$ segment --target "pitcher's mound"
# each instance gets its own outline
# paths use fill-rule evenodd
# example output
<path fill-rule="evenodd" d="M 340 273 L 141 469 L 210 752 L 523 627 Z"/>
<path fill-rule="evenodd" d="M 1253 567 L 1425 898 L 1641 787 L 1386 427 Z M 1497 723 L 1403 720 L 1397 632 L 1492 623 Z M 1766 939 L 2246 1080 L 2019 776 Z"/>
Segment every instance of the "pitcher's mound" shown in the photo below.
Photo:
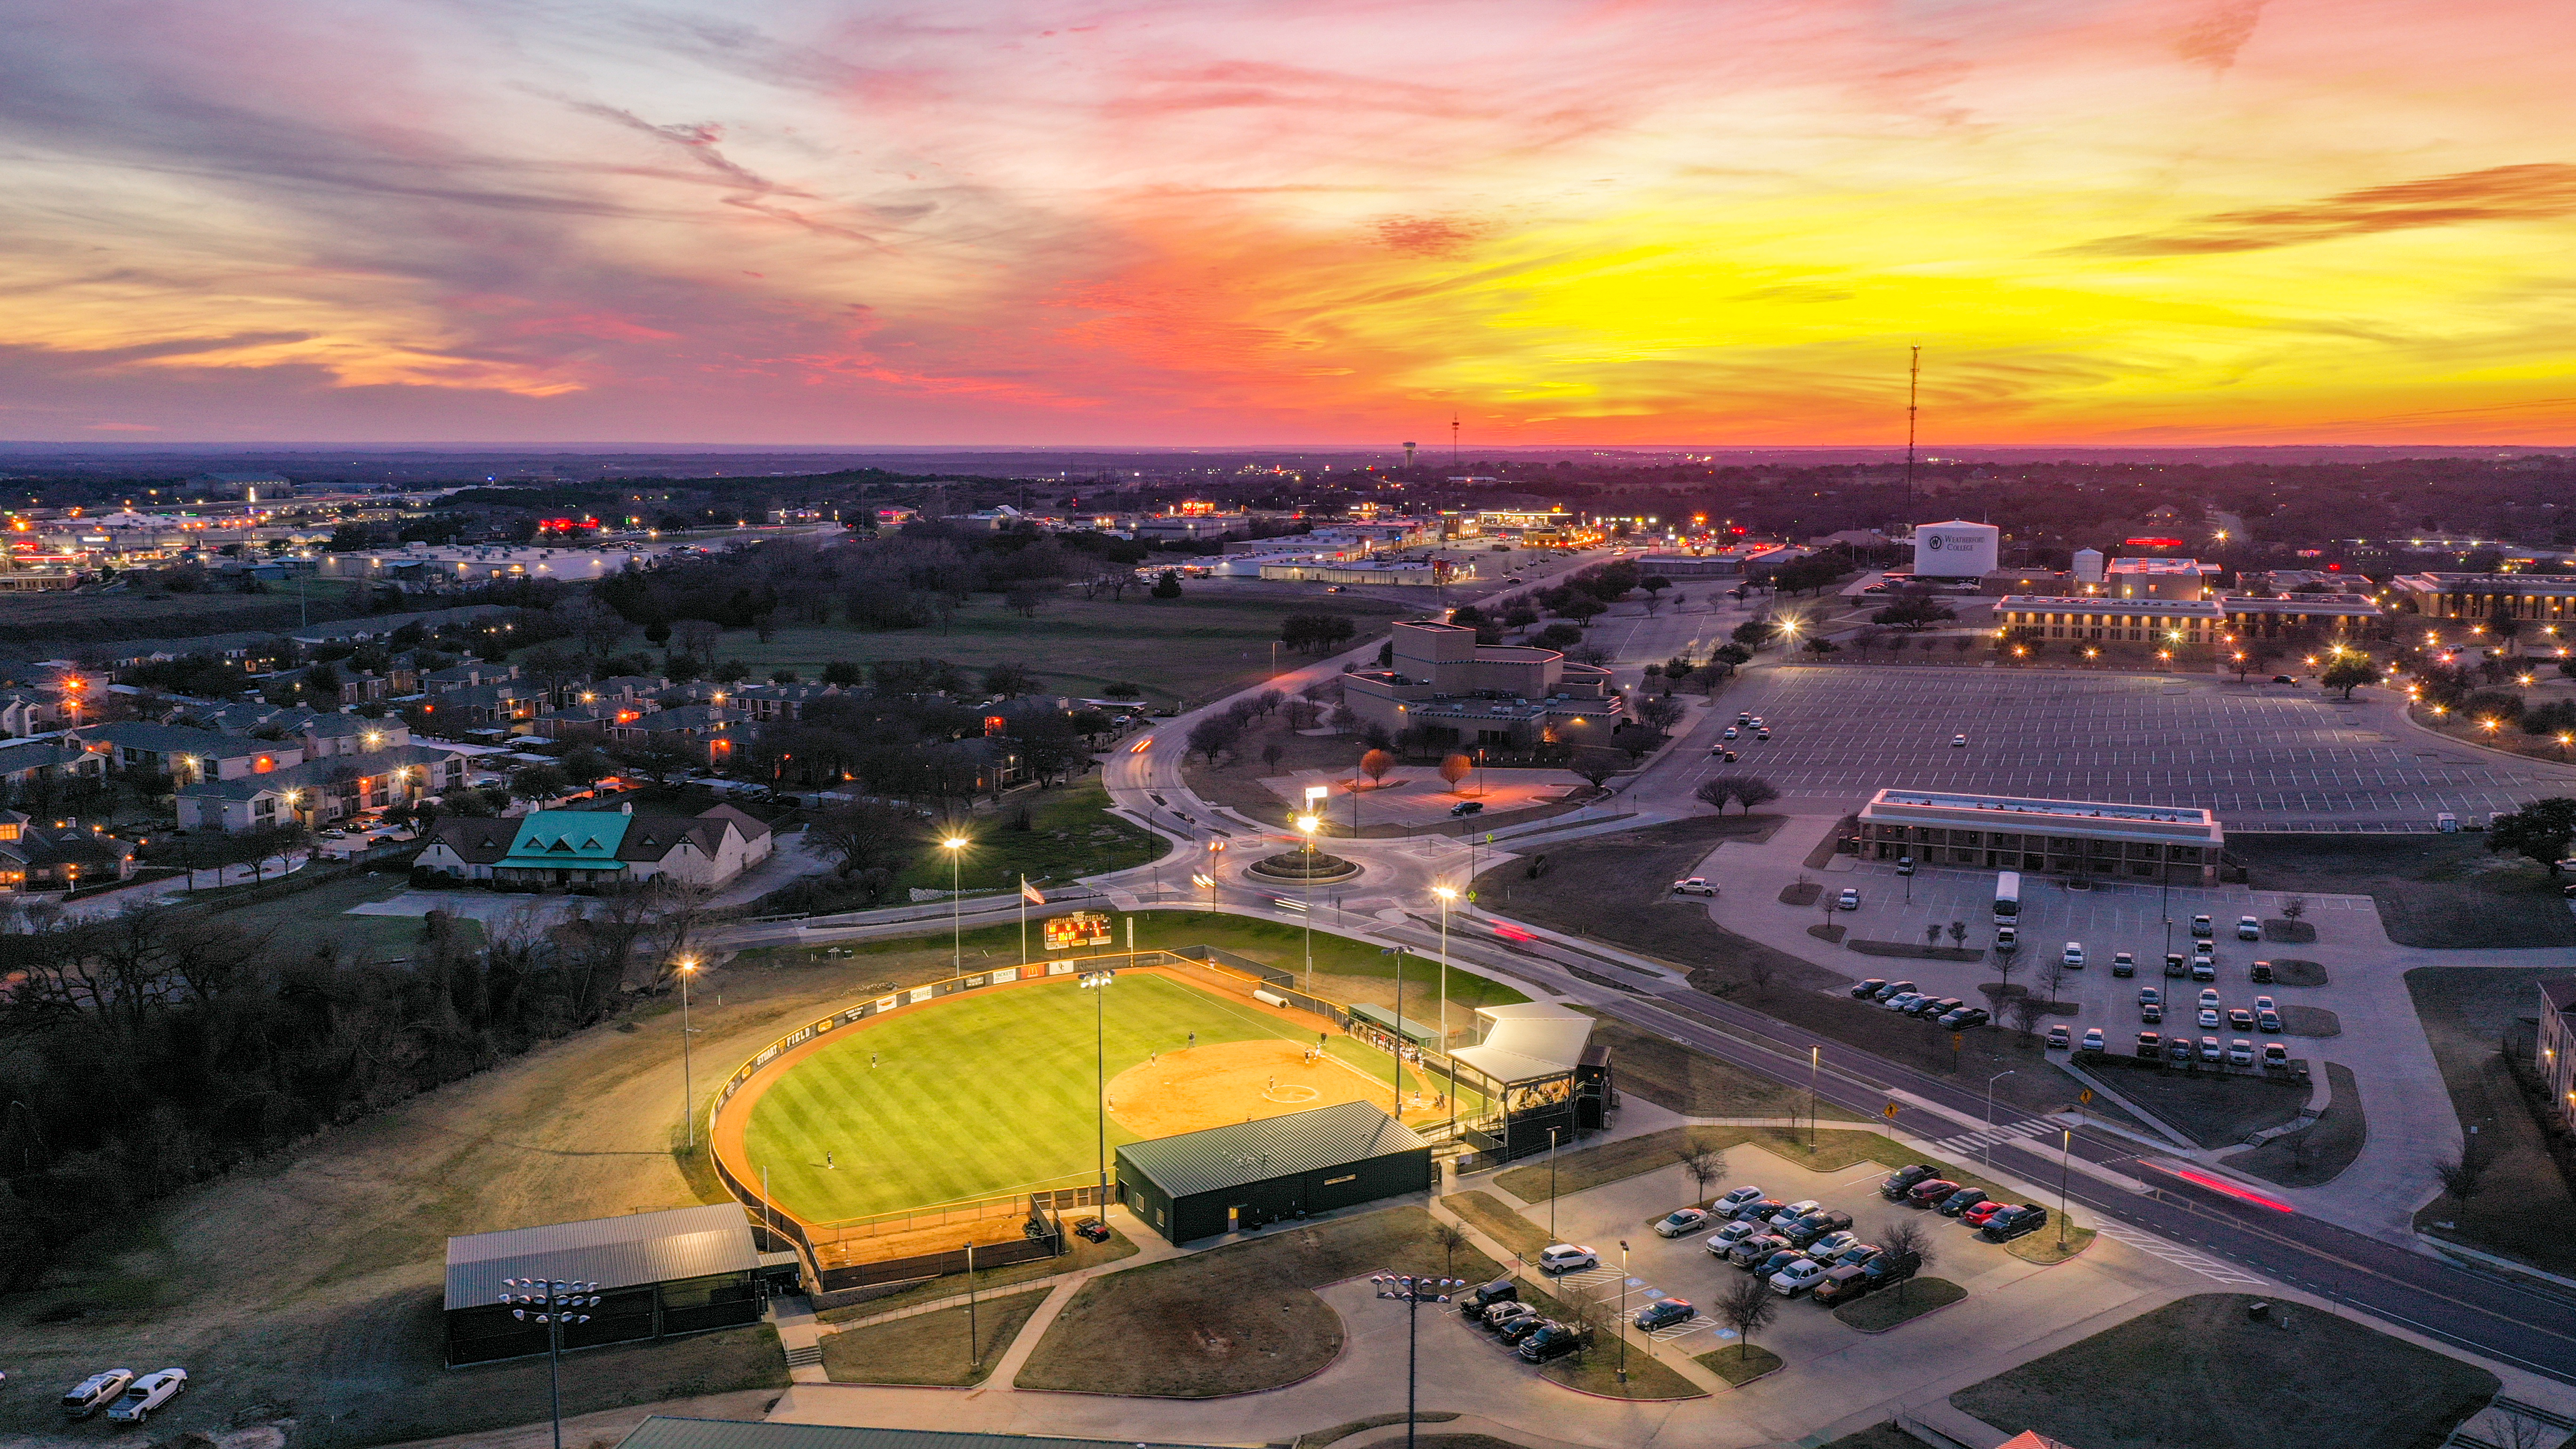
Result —
<path fill-rule="evenodd" d="M 1157 1138 L 1350 1101 L 1369 1100 L 1384 1110 L 1392 1106 L 1392 1082 L 1372 1079 L 1330 1054 L 1309 1061 L 1305 1045 L 1282 1038 L 1221 1043 L 1162 1054 L 1159 1059 L 1129 1068 L 1107 1084 L 1111 1116 L 1129 1130 L 1145 1138 Z"/>

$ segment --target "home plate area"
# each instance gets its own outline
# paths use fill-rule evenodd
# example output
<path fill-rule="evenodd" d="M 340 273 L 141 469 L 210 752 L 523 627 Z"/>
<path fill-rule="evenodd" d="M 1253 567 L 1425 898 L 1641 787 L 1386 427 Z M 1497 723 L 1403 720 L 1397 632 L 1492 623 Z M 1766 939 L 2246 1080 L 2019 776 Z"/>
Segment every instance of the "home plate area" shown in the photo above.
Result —
<path fill-rule="evenodd" d="M 1390 1082 L 1369 1077 L 1345 1061 L 1306 1042 L 1273 1038 L 1219 1043 L 1164 1052 L 1117 1075 L 1107 1086 L 1109 1113 L 1124 1128 L 1144 1138 L 1157 1138 L 1354 1101 L 1372 1101 L 1382 1109 L 1390 1105 Z"/>

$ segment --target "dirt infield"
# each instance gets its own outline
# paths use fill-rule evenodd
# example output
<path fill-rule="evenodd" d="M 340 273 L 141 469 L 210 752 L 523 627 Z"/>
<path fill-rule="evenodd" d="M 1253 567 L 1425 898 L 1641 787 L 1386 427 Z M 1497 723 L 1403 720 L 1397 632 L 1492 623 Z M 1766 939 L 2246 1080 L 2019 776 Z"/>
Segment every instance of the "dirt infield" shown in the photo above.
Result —
<path fill-rule="evenodd" d="M 1125 1070 L 1111 1081 L 1107 1091 L 1112 1119 L 1144 1139 L 1157 1138 L 1353 1101 L 1371 1101 L 1383 1110 L 1390 1105 L 1391 1082 L 1370 1077 L 1334 1055 L 1313 1053 L 1311 1044 L 1275 1039 L 1228 1042 L 1172 1052 Z M 1408 1095 L 1404 1118 L 1421 1122 L 1445 1115 L 1445 1107 L 1435 1111 L 1431 1098 Z"/>

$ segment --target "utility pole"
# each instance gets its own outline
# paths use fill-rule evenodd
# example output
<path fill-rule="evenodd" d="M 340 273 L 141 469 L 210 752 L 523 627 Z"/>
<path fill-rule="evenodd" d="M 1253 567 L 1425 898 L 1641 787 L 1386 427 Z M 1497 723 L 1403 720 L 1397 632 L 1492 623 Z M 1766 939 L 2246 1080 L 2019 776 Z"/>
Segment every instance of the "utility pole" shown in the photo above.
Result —
<path fill-rule="evenodd" d="M 1916 431 L 1921 348 L 1919 344 L 1911 347 L 1907 417 L 1907 434 L 1905 468 L 1906 503 L 1910 522 L 1915 508 L 1915 477 Z"/>

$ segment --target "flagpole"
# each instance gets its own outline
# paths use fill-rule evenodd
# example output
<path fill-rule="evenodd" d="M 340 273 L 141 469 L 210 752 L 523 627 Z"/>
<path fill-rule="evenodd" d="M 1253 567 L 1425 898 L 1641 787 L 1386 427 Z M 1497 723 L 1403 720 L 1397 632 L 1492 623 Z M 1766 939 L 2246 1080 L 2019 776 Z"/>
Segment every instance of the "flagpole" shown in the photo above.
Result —
<path fill-rule="evenodd" d="M 1028 959 L 1026 949 L 1026 934 L 1028 897 L 1028 885 L 1024 872 L 1020 880 L 1019 923 L 1019 964 L 1024 965 Z"/>

